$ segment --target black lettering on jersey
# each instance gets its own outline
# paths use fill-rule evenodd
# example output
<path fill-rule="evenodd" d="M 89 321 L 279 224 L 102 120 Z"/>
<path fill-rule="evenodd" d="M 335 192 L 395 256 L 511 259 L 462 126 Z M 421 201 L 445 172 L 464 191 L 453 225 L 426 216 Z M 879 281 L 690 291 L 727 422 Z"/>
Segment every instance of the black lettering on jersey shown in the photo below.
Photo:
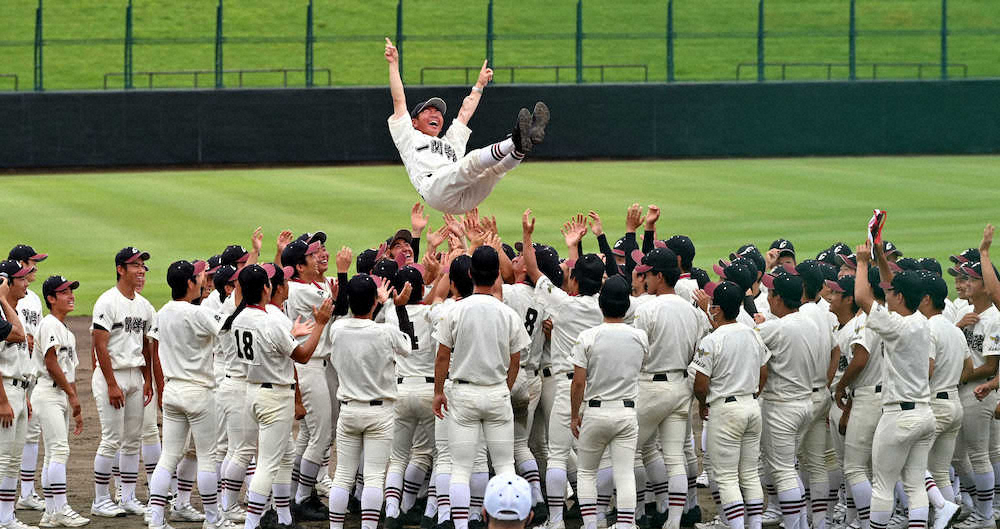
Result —
<path fill-rule="evenodd" d="M 428 145 L 424 145 L 420 147 L 418 147 L 417 146 L 416 151 L 421 151 L 425 150 L 430 146 Z"/>
<path fill-rule="evenodd" d="M 838 371 L 842 371 L 841 372 L 845 371 L 848 366 L 849 363 L 847 357 L 843 355 L 841 355 L 839 359 L 838 367 Z"/>
<path fill-rule="evenodd" d="M 113 328 L 120 326 L 123 328 L 124 332 L 132 334 L 142 334 L 146 329 L 147 323 L 143 318 L 130 317 L 126 317 L 123 324 L 114 324 Z"/>
<path fill-rule="evenodd" d="M 40 319 L 40 313 L 26 309 L 22 309 L 21 314 L 27 325 L 34 326 L 38 326 Z"/>
<path fill-rule="evenodd" d="M 419 342 L 418 338 L 415 334 L 414 326 L 411 321 L 409 321 L 400 324 L 400 329 L 410 338 L 411 346 L 411 350 L 415 350 L 419 349 Z"/>
<path fill-rule="evenodd" d="M 451 145 L 446 143 L 444 146 L 444 152 L 445 156 L 449 158 L 453 162 L 457 161 L 457 157 L 455 151 Z"/>
<path fill-rule="evenodd" d="M 253 336 L 251 332 L 247 331 L 240 332 L 239 330 L 235 330 L 236 348 L 237 356 L 241 359 L 247 361 L 252 361 L 254 358 L 253 343 Z"/>
<path fill-rule="evenodd" d="M 443 143 L 439 140 L 432 140 L 431 145 L 430 143 L 431 148 L 431 152 L 435 154 L 443 154 Z"/>
<path fill-rule="evenodd" d="M 538 312 L 534 308 L 530 308 L 526 311 L 525 324 L 524 322 L 525 328 L 530 337 L 533 333 L 538 316 Z"/>
<path fill-rule="evenodd" d="M 967 326 L 962 329 L 965 335 L 969 348 L 974 351 L 982 353 L 983 345 L 985 339 L 985 335 L 980 335 L 974 334 L 973 326 Z"/>

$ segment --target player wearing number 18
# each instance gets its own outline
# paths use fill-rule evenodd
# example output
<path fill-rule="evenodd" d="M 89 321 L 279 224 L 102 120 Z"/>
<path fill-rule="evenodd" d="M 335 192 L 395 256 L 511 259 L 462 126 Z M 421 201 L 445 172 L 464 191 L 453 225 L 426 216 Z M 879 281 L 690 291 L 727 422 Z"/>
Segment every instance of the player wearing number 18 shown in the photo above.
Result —
<path fill-rule="evenodd" d="M 294 371 L 293 362 L 304 363 L 309 360 L 332 313 L 332 302 L 328 297 L 322 305 L 314 310 L 315 323 L 307 340 L 299 345 L 293 337 L 292 324 L 283 314 L 268 311 L 266 307 L 272 295 L 271 281 L 277 270 L 272 266 L 249 265 L 241 270 L 238 277 L 243 299 L 240 305 L 223 327 L 223 331 L 237 335 L 237 358 L 247 365 L 247 387 L 246 400 L 249 408 L 248 419 L 259 427 L 258 441 L 257 470 L 249 486 L 246 528 L 253 529 L 258 526 L 273 483 L 286 481 L 278 471 L 287 467 L 288 479 L 290 483 L 292 453 L 288 449 L 294 417 Z"/>

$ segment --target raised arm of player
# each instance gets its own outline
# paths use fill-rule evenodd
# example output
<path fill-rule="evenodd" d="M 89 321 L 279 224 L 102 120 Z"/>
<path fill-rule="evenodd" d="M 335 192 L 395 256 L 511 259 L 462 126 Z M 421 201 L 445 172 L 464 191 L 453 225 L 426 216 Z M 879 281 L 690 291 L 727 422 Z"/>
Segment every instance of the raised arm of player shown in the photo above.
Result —
<path fill-rule="evenodd" d="M 522 252 L 526 269 L 527 276 L 531 279 L 532 283 L 536 283 L 542 275 L 538 267 L 535 253 L 532 241 L 532 235 L 535 223 L 535 219 L 531 217 L 531 210 L 527 209 L 523 214 L 522 219 L 522 231 L 523 235 L 522 244 L 523 245 Z"/>
<path fill-rule="evenodd" d="M 867 241 L 863 244 L 858 246 L 856 250 L 857 262 L 857 273 L 855 281 L 855 300 L 858 306 L 867 314 L 870 312 L 875 301 L 873 292 L 868 280 L 868 271 L 870 263 L 871 247 L 871 243 Z"/>
<path fill-rule="evenodd" d="M 392 117 L 398 119 L 408 114 L 404 90 L 399 69 L 399 65 L 398 61 L 399 57 L 397 48 L 393 45 L 388 37 L 385 38 L 385 57 L 389 65 L 389 84 L 393 102 L 394 112 Z"/>
<path fill-rule="evenodd" d="M 488 61 L 485 59 L 477 80 L 470 93 L 464 99 L 456 120 L 464 125 L 468 124 L 477 108 L 482 96 L 483 90 L 486 85 L 493 78 L 493 70 L 488 67 Z"/>
<path fill-rule="evenodd" d="M 983 238 L 980 247 L 980 255 L 982 274 L 986 289 L 994 305 L 1000 308 L 1000 279 L 998 279 L 990 258 L 989 251 L 993 239 L 994 231 L 994 226 L 990 224 L 985 227 Z"/>

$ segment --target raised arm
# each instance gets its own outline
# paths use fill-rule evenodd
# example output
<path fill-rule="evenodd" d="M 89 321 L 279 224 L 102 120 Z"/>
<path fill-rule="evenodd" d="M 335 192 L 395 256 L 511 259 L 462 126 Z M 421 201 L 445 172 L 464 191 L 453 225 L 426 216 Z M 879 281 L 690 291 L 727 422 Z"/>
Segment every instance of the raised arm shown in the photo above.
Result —
<path fill-rule="evenodd" d="M 992 242 L 994 231 L 994 225 L 990 224 L 985 228 L 982 241 L 980 245 L 980 255 L 982 274 L 986 289 L 994 305 L 1000 308 L 1000 279 L 998 279 L 990 258 L 989 251 Z"/>
<path fill-rule="evenodd" d="M 532 241 L 532 235 L 534 228 L 535 220 L 531 215 L 531 210 L 527 209 L 523 214 L 522 219 L 522 230 L 523 234 L 522 245 L 523 245 L 522 252 L 526 269 L 526 273 L 532 283 L 536 283 L 542 275 L 538 267 L 535 253 Z"/>
<path fill-rule="evenodd" d="M 399 70 L 398 53 L 397 48 L 393 45 L 388 37 L 385 38 L 385 57 L 389 65 L 389 82 L 393 103 L 394 111 L 393 118 L 398 119 L 408 114 L 404 90 Z"/>
<path fill-rule="evenodd" d="M 483 93 L 483 89 L 493 76 L 493 70 L 488 67 L 488 61 L 484 59 L 484 62 L 475 85 L 473 86 L 469 95 L 464 98 L 463 103 L 460 109 L 456 120 L 464 125 L 468 124 L 477 108 Z"/>
<path fill-rule="evenodd" d="M 858 246 L 856 250 L 857 262 L 857 273 L 855 281 L 855 300 L 858 305 L 866 314 L 870 312 L 875 301 L 873 292 L 868 280 L 868 270 L 871 258 L 871 243 L 867 241 L 863 244 Z"/>
<path fill-rule="evenodd" d="M 605 259 L 605 272 L 609 278 L 620 273 L 611 247 L 603 230 L 603 226 L 599 214 L 592 210 L 588 214 L 590 221 L 590 228 L 597 239 L 599 248 Z"/>

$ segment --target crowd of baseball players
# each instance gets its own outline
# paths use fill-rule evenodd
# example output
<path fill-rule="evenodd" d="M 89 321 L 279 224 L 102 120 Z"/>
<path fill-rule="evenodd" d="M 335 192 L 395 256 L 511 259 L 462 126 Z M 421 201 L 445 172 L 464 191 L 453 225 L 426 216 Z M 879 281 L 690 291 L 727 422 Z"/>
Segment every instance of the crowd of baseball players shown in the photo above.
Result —
<path fill-rule="evenodd" d="M 205 528 L 294 527 L 298 522 L 328 520 L 332 529 L 342 529 L 348 516 L 360 516 L 361 528 L 473 529 L 486 523 L 482 502 L 489 475 L 517 473 L 530 483 L 533 523 L 563 529 L 567 518 L 581 517 L 584 528 L 750 528 L 782 524 L 785 529 L 995 528 L 994 492 L 1000 485 L 1000 421 L 995 420 L 1000 342 L 1000 282 L 989 256 L 993 230 L 988 226 L 978 248 L 958 249 L 944 268 L 935 258 L 907 258 L 892 242 L 838 243 L 805 260 L 785 238 L 764 247 L 745 243 L 711 265 L 717 281 L 693 265 L 697 247 L 689 237 L 658 231 L 659 207 L 628 207 L 623 238 L 610 239 L 597 212 L 572 217 L 561 228 L 564 240 L 550 246 L 533 241 L 535 220 L 525 211 L 520 236 L 501 240 L 495 219 L 472 211 L 462 216 L 445 215 L 435 231 L 418 203 L 410 213 L 410 226 L 356 255 L 344 246 L 334 252 L 324 232 L 278 234 L 274 259 L 264 263 L 262 230 L 254 232 L 249 250 L 235 243 L 209 259 L 175 260 L 151 278 L 168 284 L 172 299 L 158 310 L 142 296 L 152 256 L 130 246 L 113 256 L 117 281 L 92 306 L 92 388 L 102 435 L 93 463 L 93 517 L 135 517 L 151 528 L 167 528 L 170 521 L 201 522 Z M 23 528 L 14 509 L 44 510 L 40 527 L 78 527 L 90 522 L 66 503 L 69 435 L 83 431 L 75 375 L 81 353 L 68 326 L 78 281 L 55 274 L 43 281 L 40 296 L 28 288 L 48 256 L 19 244 L 0 265 L 0 376 L 0 528 Z M 704 521 L 698 503 L 699 460 L 720 515 Z M 148 491 L 136 492 L 141 459 Z M 41 490 L 34 483 L 42 443 Z M 954 278 L 953 300 L 943 270 Z M 197 487 L 202 510 L 190 503 Z"/>

